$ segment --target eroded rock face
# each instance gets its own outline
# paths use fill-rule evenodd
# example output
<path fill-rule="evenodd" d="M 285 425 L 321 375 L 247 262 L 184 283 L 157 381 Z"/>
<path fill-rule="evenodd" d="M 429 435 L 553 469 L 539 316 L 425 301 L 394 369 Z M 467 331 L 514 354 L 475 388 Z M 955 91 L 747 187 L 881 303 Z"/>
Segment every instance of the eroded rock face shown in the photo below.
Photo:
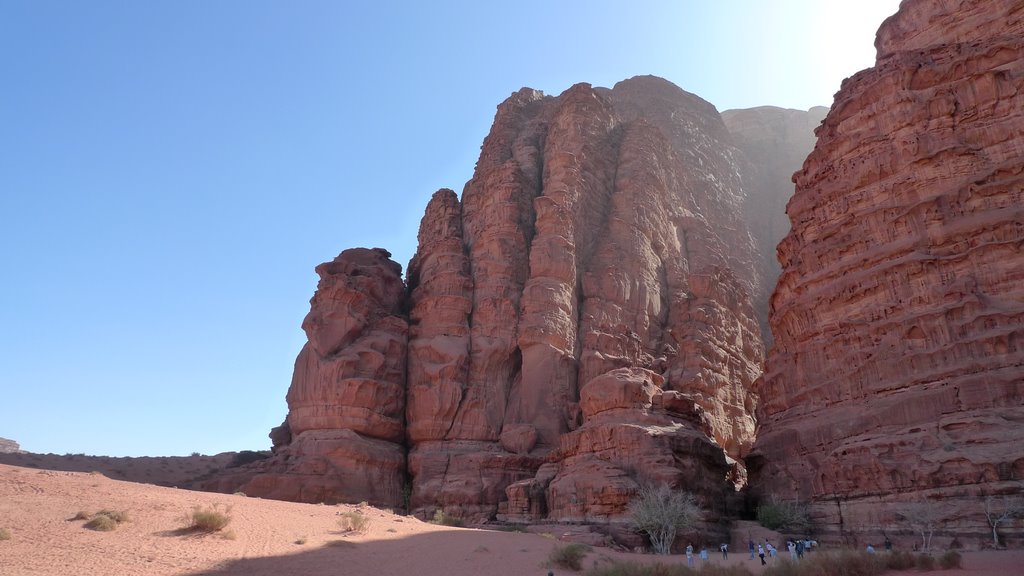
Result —
<path fill-rule="evenodd" d="M 606 89 L 579 84 L 555 98 L 524 88 L 500 105 L 473 176 L 460 199 L 449 189 L 435 193 L 425 211 L 404 292 L 397 267 L 381 250 L 350 250 L 318 269 L 322 279 L 304 326 L 310 340 L 297 359 L 286 422 L 271 432 L 276 453 L 217 487 L 288 499 L 368 501 L 394 507 L 407 497 L 411 511 L 428 517 L 438 508 L 469 521 L 494 518 L 500 511 L 510 518 L 621 521 L 639 483 L 650 482 L 696 491 L 709 506 L 744 478 L 742 459 L 753 443 L 754 423 L 750 386 L 759 373 L 764 351 L 751 297 L 762 289 L 757 265 L 760 259 L 743 219 L 744 195 L 736 151 L 715 107 L 661 79 L 643 76 Z"/>
<path fill-rule="evenodd" d="M 1020 440 L 1024 432 L 1024 172 L 1024 14 L 1017 2 L 904 0 L 899 13 L 885 22 L 877 34 L 877 65 L 845 81 L 819 133 L 817 146 L 795 178 L 797 190 L 787 209 L 794 227 L 779 247 L 782 273 L 772 299 L 771 327 L 776 340 L 760 383 L 760 433 L 750 463 L 754 484 L 763 493 L 816 499 L 819 518 L 834 529 L 898 528 L 895 503 L 925 499 L 949 511 L 949 530 L 985 532 L 979 495 L 1019 490 L 1024 471 Z"/>
<path fill-rule="evenodd" d="M 509 485 L 525 482 L 544 493 L 543 512 L 562 519 L 621 516 L 637 480 L 630 458 L 694 458 L 694 471 L 657 472 L 656 479 L 712 493 L 724 486 L 727 455 L 736 461 L 752 446 L 753 424 L 749 386 L 759 373 L 763 347 L 750 297 L 761 288 L 754 262 L 759 258 L 742 218 L 743 193 L 734 148 L 717 112 L 710 104 L 662 80 L 650 77 L 629 79 L 609 90 L 578 84 L 555 98 L 524 88 L 500 105 L 473 177 L 459 202 L 450 190 L 434 195 L 421 225 L 419 250 L 410 265 L 411 315 L 407 426 L 413 509 L 440 506 L 459 514 L 492 518 Z M 590 419 L 581 405 L 582 386 L 622 367 L 656 375 L 665 394 L 703 414 L 702 428 L 666 411 L 655 417 L 642 407 Z M 594 434 L 614 434 L 617 447 L 594 448 Z M 628 451 L 649 448 L 651 455 L 627 457 Z"/>
<path fill-rule="evenodd" d="M 270 432 L 275 445 L 273 457 L 219 478 L 209 487 L 223 491 L 241 490 L 249 495 L 304 502 L 349 502 L 366 501 L 378 506 L 401 507 L 406 465 L 404 415 L 408 324 L 404 314 L 405 286 L 401 277 L 401 266 L 390 260 L 390 253 L 381 249 L 347 249 L 334 260 L 316 267 L 321 279 L 302 327 L 309 340 L 297 357 L 292 383 L 287 396 L 289 412 L 284 424 Z"/>

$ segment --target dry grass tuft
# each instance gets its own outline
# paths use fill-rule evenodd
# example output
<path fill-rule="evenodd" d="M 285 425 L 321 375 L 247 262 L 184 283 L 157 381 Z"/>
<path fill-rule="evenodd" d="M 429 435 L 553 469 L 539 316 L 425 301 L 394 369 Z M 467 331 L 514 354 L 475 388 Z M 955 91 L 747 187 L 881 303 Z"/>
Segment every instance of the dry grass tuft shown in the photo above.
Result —
<path fill-rule="evenodd" d="M 189 529 L 196 531 L 210 533 L 221 531 L 230 523 L 231 519 L 229 514 L 231 509 L 230 506 L 222 506 L 215 504 L 205 509 L 198 506 L 194 508 L 189 518 L 190 520 Z"/>
<path fill-rule="evenodd" d="M 369 528 L 369 519 L 357 510 L 352 510 L 341 513 L 338 519 L 338 524 L 342 531 L 349 533 L 354 533 L 358 534 L 363 533 Z"/>
<path fill-rule="evenodd" d="M 129 518 L 127 511 L 116 511 L 105 509 L 94 514 L 90 520 L 82 526 L 86 528 L 97 531 L 114 531 L 120 523 L 127 522 Z M 84 512 L 79 512 L 74 519 L 82 519 L 78 517 Z"/>

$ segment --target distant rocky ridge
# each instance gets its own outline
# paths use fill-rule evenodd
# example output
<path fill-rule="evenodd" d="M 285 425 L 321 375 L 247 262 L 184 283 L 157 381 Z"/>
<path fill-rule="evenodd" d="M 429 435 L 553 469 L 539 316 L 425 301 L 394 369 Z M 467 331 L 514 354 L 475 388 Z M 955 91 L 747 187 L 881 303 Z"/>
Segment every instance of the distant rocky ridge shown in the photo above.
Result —
<path fill-rule="evenodd" d="M 0 454 L 7 453 L 16 453 L 20 452 L 20 445 L 15 441 L 4 438 L 0 438 Z"/>
<path fill-rule="evenodd" d="M 113 479 L 171 487 L 194 488 L 214 475 L 222 474 L 226 470 L 252 461 L 252 456 L 261 453 L 249 452 L 231 452 L 214 455 L 204 455 L 156 457 L 116 457 L 79 454 L 44 454 L 20 451 L 16 452 L 0 452 L 0 464 L 38 469 L 98 473 Z"/>
<path fill-rule="evenodd" d="M 1024 480 L 1024 227 L 1024 11 L 1020 2 L 999 0 L 951 2 L 904 0 L 899 11 L 877 31 L 877 65 L 845 81 L 821 129 L 815 149 L 795 178 L 797 192 L 787 207 L 793 228 L 777 249 L 783 270 L 771 302 L 771 329 L 776 341 L 768 356 L 765 375 L 755 388 L 760 398 L 758 439 L 749 460 L 753 487 L 761 494 L 813 500 L 818 521 L 830 533 L 854 540 L 869 531 L 900 531 L 899 507 L 916 501 L 940 511 L 945 534 L 991 539 L 981 500 L 987 495 L 1020 494 Z"/>
<path fill-rule="evenodd" d="M 714 507 L 746 478 L 742 460 L 753 443 L 755 399 L 748 392 L 765 354 L 753 298 L 764 293 L 762 253 L 748 231 L 742 155 L 713 106 L 657 77 L 636 77 L 608 89 L 578 84 L 555 98 L 524 88 L 501 104 L 472 178 L 460 198 L 450 190 L 438 190 L 427 206 L 419 232 L 419 244 L 403 286 L 400 267 L 381 249 L 351 249 L 316 269 L 322 278 L 303 326 L 310 340 L 297 359 L 286 422 L 273 432 L 275 457 L 209 483 L 208 488 L 301 501 L 366 501 L 428 514 L 437 509 L 471 520 L 498 518 L 519 522 L 615 522 L 624 519 L 626 505 L 641 483 L 654 482 L 693 490 Z M 812 121 L 789 112 L 758 121 L 758 126 L 793 121 L 810 132 Z M 790 173 L 798 167 L 794 153 L 775 147 Z M 765 167 L 765 174 L 783 174 L 787 168 Z M 786 193 L 774 182 L 765 193 Z"/>

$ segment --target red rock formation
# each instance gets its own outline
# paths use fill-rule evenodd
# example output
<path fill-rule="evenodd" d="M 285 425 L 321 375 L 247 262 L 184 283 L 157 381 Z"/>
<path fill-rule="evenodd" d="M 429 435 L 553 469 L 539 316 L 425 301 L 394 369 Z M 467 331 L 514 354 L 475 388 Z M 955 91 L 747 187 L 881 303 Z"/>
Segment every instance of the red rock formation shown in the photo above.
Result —
<path fill-rule="evenodd" d="M 273 457 L 217 479 L 207 487 L 221 491 L 240 490 L 248 495 L 306 502 L 367 501 L 379 506 L 400 507 L 406 467 L 404 436 L 407 322 L 404 317 L 405 287 L 401 278 L 401 266 L 389 259 L 390 255 L 385 249 L 347 249 L 333 261 L 316 267 L 321 279 L 302 327 L 310 340 L 299 353 L 288 397 L 289 412 L 284 425 L 271 432 L 276 444 Z"/>
<path fill-rule="evenodd" d="M 790 227 L 784 208 L 795 191 L 791 176 L 800 168 L 817 141 L 814 132 L 826 115 L 829 109 L 819 106 L 806 111 L 764 106 L 755 108 L 727 110 L 720 114 L 736 146 L 743 154 L 741 161 L 742 173 L 747 194 L 744 209 L 745 220 L 762 258 L 757 264 L 763 279 L 762 285 L 763 291 L 755 296 L 755 310 L 761 323 L 766 345 L 770 345 L 771 339 L 768 327 L 768 299 L 781 271 L 776 256 L 776 247 L 789 231 Z"/>
<path fill-rule="evenodd" d="M 648 77 L 624 81 L 611 90 L 577 84 L 555 99 L 525 88 L 502 104 L 460 205 L 451 191 L 440 191 L 432 200 L 421 225 L 419 250 L 410 265 L 411 317 L 407 425 L 413 509 L 442 506 L 454 514 L 493 517 L 508 485 L 525 481 L 546 494 L 542 507 L 560 518 L 621 515 L 636 480 L 621 481 L 630 474 L 628 451 L 650 446 L 652 459 L 694 456 L 694 470 L 657 473 L 655 479 L 681 485 L 701 476 L 695 487 L 710 492 L 722 488 L 726 469 L 723 452 L 738 460 L 753 442 L 753 424 L 748 388 L 758 374 L 763 350 L 750 299 L 760 286 L 752 264 L 757 257 L 741 215 L 743 194 L 728 134 L 713 106 L 662 80 Z M 664 379 L 664 389 L 705 414 L 705 428 L 680 423 L 667 411 L 654 418 L 641 409 L 618 415 L 627 419 L 617 423 L 601 417 L 590 424 L 580 405 L 581 386 L 619 368 L 650 370 Z M 623 439 L 616 449 L 597 449 L 582 431 L 599 429 Z M 660 425 L 680 431 L 660 439 L 639 440 Z M 567 494 L 581 507 L 568 512 Z M 603 502 L 595 493 L 616 494 Z"/>
<path fill-rule="evenodd" d="M 772 299 L 771 327 L 776 340 L 758 388 L 762 400 L 757 448 L 749 460 L 755 485 L 763 493 L 815 499 L 820 520 L 836 530 L 898 529 L 897 503 L 919 499 L 931 501 L 950 517 L 949 530 L 984 533 L 980 494 L 1020 490 L 1024 460 L 1019 438 L 1024 434 L 1024 353 L 1024 162 L 1024 13 L 1019 2 L 1006 0 L 946 2 L 903 0 L 899 13 L 885 22 L 877 34 L 877 65 L 845 81 L 818 135 L 818 144 L 795 179 L 797 190 L 787 209 L 794 227 L 778 249 L 783 271 Z"/>
<path fill-rule="evenodd" d="M 743 477 L 742 458 L 752 445 L 754 425 L 749 387 L 758 374 L 764 351 L 750 297 L 762 288 L 754 263 L 760 259 L 742 218 L 744 196 L 731 140 L 714 106 L 662 80 L 650 77 L 629 79 L 608 90 L 578 84 L 555 98 L 524 88 L 501 104 L 461 203 L 452 190 L 437 191 L 421 220 L 418 249 L 409 266 L 407 298 L 403 300 L 398 268 L 383 251 L 351 250 L 318 269 L 322 279 L 304 327 L 311 340 L 298 357 L 286 424 L 272 431 L 276 454 L 216 486 L 252 494 L 302 500 L 343 499 L 398 505 L 407 464 L 410 509 L 425 516 L 437 508 L 470 520 L 492 518 L 501 510 L 510 517 L 621 520 L 639 482 L 665 483 L 694 490 L 709 502 Z"/>

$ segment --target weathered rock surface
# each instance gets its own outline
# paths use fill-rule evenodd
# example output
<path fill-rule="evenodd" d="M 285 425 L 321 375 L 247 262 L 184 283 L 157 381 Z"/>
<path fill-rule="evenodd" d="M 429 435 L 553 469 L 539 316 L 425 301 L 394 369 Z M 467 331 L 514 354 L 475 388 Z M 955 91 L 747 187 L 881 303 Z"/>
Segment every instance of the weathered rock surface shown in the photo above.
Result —
<path fill-rule="evenodd" d="M 400 507 L 406 467 L 404 416 L 408 324 L 404 314 L 405 286 L 401 278 L 401 266 L 390 260 L 386 250 L 357 248 L 343 251 L 334 261 L 317 266 L 320 282 L 302 326 L 309 340 L 297 357 L 292 383 L 287 396 L 289 412 L 284 424 L 270 433 L 275 443 L 273 456 L 209 483 L 208 488 L 224 491 L 240 490 L 249 495 L 305 502 L 367 501 L 379 506 Z"/>
<path fill-rule="evenodd" d="M 514 522 L 534 522 L 545 519 L 569 523 L 605 523 L 619 519 L 632 498 L 643 484 L 674 486 L 701 494 L 711 504 L 717 503 L 725 487 L 722 481 L 730 469 L 722 449 L 706 440 L 712 433 L 710 420 L 700 406 L 681 392 L 663 389 L 664 379 L 651 371 L 639 368 L 619 368 L 602 374 L 584 385 L 580 392 L 580 405 L 583 421 L 582 426 L 562 436 L 559 448 L 534 478 L 514 483 L 507 488 L 508 502 L 502 507 L 503 519 Z"/>
<path fill-rule="evenodd" d="M 795 179 L 797 192 L 787 207 L 793 228 L 778 249 L 783 271 L 772 299 L 771 327 L 776 341 L 757 389 L 761 398 L 757 446 L 749 461 L 754 485 L 763 493 L 814 499 L 819 518 L 836 530 L 896 529 L 898 502 L 929 500 L 949 515 L 948 530 L 985 533 L 980 494 L 1019 491 L 1024 471 L 1024 297 L 1024 89 L 1024 13 L 1019 2 L 903 0 L 899 13 L 885 22 L 877 34 L 877 65 L 845 81 L 818 135 L 818 144 Z"/>
<path fill-rule="evenodd" d="M 771 341 L 768 325 L 768 299 L 781 271 L 775 249 L 791 228 L 784 208 L 795 191 L 791 175 L 799 169 L 816 143 L 815 130 L 828 113 L 828 108 L 817 106 L 806 111 L 767 106 L 753 108 L 726 110 L 720 114 L 737 148 L 743 152 L 742 173 L 747 194 L 743 213 L 755 244 L 762 257 L 757 263 L 761 277 L 763 290 L 755 296 L 755 309 L 762 327 L 762 334 L 768 347 Z"/>
<path fill-rule="evenodd" d="M 4 438 L 0 438 L 0 453 L 17 453 L 21 452 L 19 444 L 15 441 Z"/>
<path fill-rule="evenodd" d="M 547 493 L 543 509 L 560 518 L 621 515 L 636 480 L 625 469 L 628 450 L 651 446 L 651 459 L 695 454 L 698 471 L 657 472 L 657 479 L 679 484 L 692 479 L 700 490 L 722 485 L 726 472 L 723 450 L 736 461 L 752 445 L 753 422 L 748 388 L 759 372 L 763 349 L 751 301 L 761 282 L 752 263 L 759 260 L 742 217 L 744 197 L 730 137 L 712 105 L 662 80 L 650 77 L 629 79 L 608 90 L 578 84 L 556 98 L 523 88 L 501 105 L 461 204 L 451 191 L 440 190 L 431 201 L 421 225 L 418 251 L 410 265 L 409 286 L 411 290 L 407 426 L 413 509 L 437 505 L 459 514 L 493 517 L 508 485 L 524 481 Z M 589 421 L 581 406 L 581 386 L 619 368 L 642 369 L 663 378 L 664 389 L 703 413 L 705 426 L 699 429 L 666 412 L 654 418 L 641 409 Z M 591 429 L 620 437 L 615 448 L 594 449 Z M 649 432 L 659 426 L 680 430 L 671 434 Z"/>
<path fill-rule="evenodd" d="M 745 477 L 741 459 L 752 446 L 754 425 L 750 386 L 759 373 L 764 351 L 751 297 L 763 289 L 756 265 L 761 260 L 743 220 L 744 195 L 736 151 L 715 107 L 663 80 L 640 76 L 607 89 L 578 84 L 555 98 L 524 88 L 502 103 L 461 200 L 449 189 L 438 190 L 426 208 L 403 294 L 398 268 L 383 251 L 351 250 L 318 269 L 322 279 L 304 327 L 310 340 L 297 359 L 286 423 L 272 431 L 276 454 L 215 487 L 286 499 L 368 501 L 396 507 L 406 496 L 411 510 L 427 517 L 438 508 L 469 521 L 493 518 L 500 512 L 511 518 L 621 521 L 640 482 L 655 482 L 696 491 L 710 505 Z"/>

